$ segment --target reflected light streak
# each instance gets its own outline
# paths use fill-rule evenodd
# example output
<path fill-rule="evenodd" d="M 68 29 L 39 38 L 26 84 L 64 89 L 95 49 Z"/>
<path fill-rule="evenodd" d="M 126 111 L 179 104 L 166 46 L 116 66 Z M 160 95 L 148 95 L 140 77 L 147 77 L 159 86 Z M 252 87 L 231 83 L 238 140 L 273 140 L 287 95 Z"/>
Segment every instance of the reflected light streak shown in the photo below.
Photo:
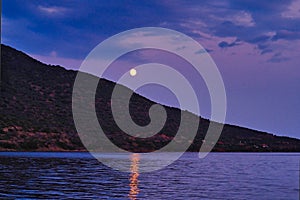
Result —
<path fill-rule="evenodd" d="M 139 192 L 138 184 L 138 180 L 139 172 L 138 173 L 139 165 L 138 167 L 139 161 L 140 159 L 139 154 L 132 154 L 131 159 L 131 165 L 130 184 L 129 183 L 130 188 L 129 195 L 128 194 L 130 200 L 136 200 Z"/>

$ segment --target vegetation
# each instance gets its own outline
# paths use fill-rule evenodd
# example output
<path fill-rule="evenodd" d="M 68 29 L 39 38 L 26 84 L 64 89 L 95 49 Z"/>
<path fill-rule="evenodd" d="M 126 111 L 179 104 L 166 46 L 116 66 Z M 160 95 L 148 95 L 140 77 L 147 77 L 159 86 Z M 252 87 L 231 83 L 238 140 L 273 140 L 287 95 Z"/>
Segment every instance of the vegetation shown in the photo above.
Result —
<path fill-rule="evenodd" d="M 73 122 L 72 113 L 72 88 L 77 72 L 57 66 L 46 65 L 30 57 L 23 53 L 5 45 L 1 45 L 1 59 L 2 77 L 0 99 L 0 150 L 23 151 L 84 151 L 85 149 L 80 140 Z M 101 79 L 98 85 L 95 102 L 85 102 L 91 105 L 95 104 L 98 120 L 107 136 L 117 145 L 127 150 L 135 152 L 148 152 L 153 151 L 162 147 L 170 142 L 176 134 L 180 123 L 180 110 L 165 106 L 168 118 L 165 125 L 159 133 L 149 138 L 135 138 L 122 132 L 115 122 L 112 116 L 110 99 L 115 83 Z M 286 137 L 281 137 L 266 133 L 230 125 L 225 125 L 220 138 L 213 151 L 275 151 L 296 152 L 300 152 L 300 140 Z M 137 124 L 144 125 L 148 124 L 150 120 L 148 112 L 150 107 L 155 103 L 141 96 L 134 94 L 130 101 L 130 111 L 132 118 Z M 189 114 L 190 118 L 197 117 L 199 120 L 199 126 L 197 134 L 188 151 L 198 151 L 203 142 L 209 122 L 208 120 Z M 190 130 L 184 130 L 188 133 Z M 87 127 L 86 132 L 90 129 Z M 175 141 L 179 143 L 183 141 Z"/>

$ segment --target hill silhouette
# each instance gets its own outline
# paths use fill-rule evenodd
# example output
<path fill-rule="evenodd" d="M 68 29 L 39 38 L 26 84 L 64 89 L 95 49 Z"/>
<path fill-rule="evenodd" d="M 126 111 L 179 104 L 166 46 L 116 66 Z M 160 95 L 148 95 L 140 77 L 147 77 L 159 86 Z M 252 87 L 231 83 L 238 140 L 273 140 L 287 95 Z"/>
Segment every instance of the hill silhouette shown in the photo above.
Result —
<path fill-rule="evenodd" d="M 75 127 L 72 115 L 72 88 L 77 72 L 72 70 L 67 70 L 59 66 L 46 65 L 30 57 L 22 52 L 5 45 L 1 44 L 1 69 L 0 118 L 0 150 L 5 151 L 85 151 Z M 98 120 L 103 130 L 109 139 L 121 148 L 134 152 L 150 152 L 160 148 L 169 143 L 175 135 L 178 129 L 180 122 L 180 116 L 181 110 L 165 106 L 167 117 L 166 123 L 160 132 L 149 138 L 135 138 L 124 133 L 116 124 L 112 116 L 110 99 L 115 83 L 104 79 L 100 79 L 95 98 L 95 102 L 86 102 L 89 103 L 95 103 Z M 271 152 L 300 152 L 300 140 L 292 138 L 278 136 L 267 133 L 231 125 L 225 125 L 220 138 L 212 151 L 222 151 L 233 152 L 237 151 L 250 152 L 254 151 Z M 130 113 L 133 120 L 140 125 L 146 125 L 150 122 L 149 113 L 149 108 L 156 103 L 145 98 L 137 94 L 133 94 L 130 100 Z M 198 151 L 203 143 L 205 143 L 204 138 L 209 124 L 208 120 L 189 113 L 189 117 L 199 119 L 199 126 L 196 137 L 191 143 L 188 151 Z M 90 75 L 86 75 L 92 78 L 97 78 Z M 125 91 L 129 89 L 124 87 Z M 175 141 L 179 143 L 182 141 Z"/>

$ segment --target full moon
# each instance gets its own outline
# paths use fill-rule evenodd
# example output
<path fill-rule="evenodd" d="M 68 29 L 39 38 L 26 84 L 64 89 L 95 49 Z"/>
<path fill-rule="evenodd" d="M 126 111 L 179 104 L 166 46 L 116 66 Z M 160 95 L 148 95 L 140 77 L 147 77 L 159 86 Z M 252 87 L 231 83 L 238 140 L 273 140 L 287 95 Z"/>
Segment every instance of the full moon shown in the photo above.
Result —
<path fill-rule="evenodd" d="M 137 72 L 133 67 L 130 71 L 130 75 L 133 76 L 134 76 L 138 73 Z"/>

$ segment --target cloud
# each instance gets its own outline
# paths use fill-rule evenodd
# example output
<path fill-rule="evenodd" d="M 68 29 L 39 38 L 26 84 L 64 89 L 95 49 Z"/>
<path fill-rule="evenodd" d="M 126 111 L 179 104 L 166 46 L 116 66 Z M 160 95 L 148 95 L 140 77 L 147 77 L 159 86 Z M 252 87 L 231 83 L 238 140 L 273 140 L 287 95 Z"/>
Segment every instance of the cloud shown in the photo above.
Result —
<path fill-rule="evenodd" d="M 247 42 L 255 44 L 259 43 L 263 43 L 268 41 L 273 37 L 264 34 L 263 35 L 257 36 L 253 38 L 251 38 L 248 40 L 247 41 Z"/>
<path fill-rule="evenodd" d="M 274 51 L 270 49 L 266 49 L 261 51 L 261 55 L 268 53 L 270 53 Z"/>
<path fill-rule="evenodd" d="M 296 0 L 292 2 L 288 7 L 288 8 L 281 13 L 281 16 L 285 18 L 295 19 L 300 18 L 300 0 Z"/>
<path fill-rule="evenodd" d="M 54 51 L 50 52 L 49 56 L 40 55 L 36 54 L 30 54 L 30 56 L 44 63 L 54 65 L 59 65 L 66 68 L 67 69 L 78 69 L 80 66 L 82 62 L 82 60 L 78 59 L 69 58 L 63 57 L 58 57 L 57 55 L 53 56 L 53 52 L 55 52 Z"/>
<path fill-rule="evenodd" d="M 233 42 L 229 43 L 225 41 L 223 41 L 219 43 L 218 44 L 219 47 L 222 48 L 232 47 L 235 46 L 240 45 L 240 43 L 238 39 Z"/>
<path fill-rule="evenodd" d="M 65 7 L 51 6 L 43 6 L 39 5 L 38 8 L 38 10 L 48 15 L 60 15 L 66 12 L 69 9 L 63 8 Z"/>
<path fill-rule="evenodd" d="M 296 40 L 300 39 L 300 32 L 291 31 L 285 30 L 279 30 L 272 38 L 273 41 L 280 40 L 278 39 L 292 40 Z"/>
<path fill-rule="evenodd" d="M 283 54 L 279 52 L 274 54 L 273 55 L 268 61 L 268 62 L 277 63 L 283 62 L 289 60 L 288 58 L 282 55 Z"/>
<path fill-rule="evenodd" d="M 213 50 L 205 48 L 206 49 L 201 49 L 195 52 L 195 54 L 200 54 L 213 52 Z"/>
<path fill-rule="evenodd" d="M 251 27 L 256 25 L 255 24 L 254 19 L 253 19 L 251 14 L 249 12 L 243 11 L 239 11 L 238 13 L 234 15 L 231 19 L 229 18 L 228 20 L 232 21 L 235 24 L 239 26 Z"/>
<path fill-rule="evenodd" d="M 262 43 L 258 44 L 257 47 L 260 51 L 260 55 L 264 55 L 263 54 L 274 52 L 272 51 L 274 50 L 270 49 L 270 45 L 265 43 L 260 44 Z"/>
<path fill-rule="evenodd" d="M 51 51 L 50 54 L 51 57 L 57 57 L 57 52 L 55 51 Z"/>
<path fill-rule="evenodd" d="M 199 29 L 204 28 L 209 26 L 202 20 L 200 19 L 187 19 L 189 20 L 184 20 L 184 22 L 179 22 L 179 25 L 184 28 L 191 29 L 195 29 L 195 28 Z"/>
<path fill-rule="evenodd" d="M 122 31 L 134 28 L 146 26 L 160 26 L 180 31 L 192 37 L 203 45 L 207 49 L 217 54 L 219 50 L 231 47 L 239 46 L 230 50 L 235 51 L 244 47 L 251 48 L 258 50 L 261 55 L 281 51 L 281 47 L 272 44 L 279 40 L 282 41 L 295 40 L 299 39 L 300 27 L 296 17 L 291 18 L 291 13 L 295 12 L 295 1 L 288 1 L 285 3 L 276 0 L 269 2 L 262 1 L 258 2 L 252 1 L 243 1 L 239 2 L 230 0 L 226 0 L 221 2 L 212 0 L 200 4 L 196 1 L 192 1 L 184 2 L 175 0 L 171 2 L 169 1 L 156 1 L 150 4 L 142 1 L 135 4 L 124 6 L 122 2 L 117 1 L 107 2 L 102 4 L 92 1 L 88 3 L 81 1 L 75 1 L 75 3 L 50 1 L 43 1 L 43 4 L 38 4 L 28 1 L 21 5 L 12 0 L 9 2 L 14 2 L 13 8 L 19 6 L 18 12 L 14 13 L 16 19 L 26 18 L 28 25 L 15 26 L 9 29 L 3 30 L 3 38 L 8 43 L 8 38 L 17 48 L 22 44 L 28 48 L 28 52 L 50 56 L 49 54 L 54 48 L 60 57 L 81 58 L 87 55 L 90 50 L 102 41 L 107 38 Z M 10 16 L 9 12 L 4 9 L 4 15 Z M 157 13 L 150 18 L 148 16 L 153 12 Z M 34 42 L 27 38 L 35 38 Z M 124 20 L 127 23 L 119 23 Z M 233 41 L 237 39 L 238 37 L 239 41 Z"/>

